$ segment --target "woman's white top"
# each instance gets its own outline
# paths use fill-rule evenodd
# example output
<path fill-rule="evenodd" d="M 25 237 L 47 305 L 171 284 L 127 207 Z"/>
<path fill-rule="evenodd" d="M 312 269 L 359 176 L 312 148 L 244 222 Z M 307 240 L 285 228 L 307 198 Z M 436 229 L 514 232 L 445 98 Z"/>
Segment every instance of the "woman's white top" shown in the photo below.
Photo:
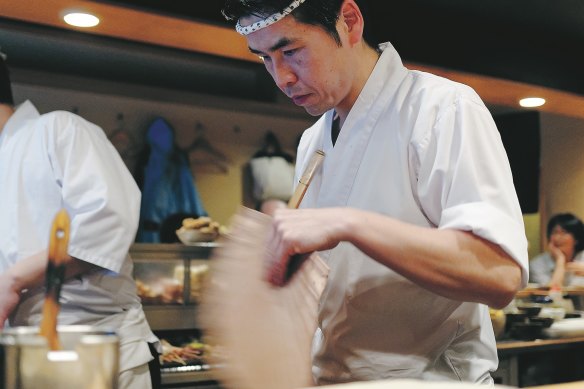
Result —
<path fill-rule="evenodd" d="M 531 283 L 548 286 L 556 266 L 556 263 L 549 252 L 543 252 L 529 261 L 529 282 Z M 584 286 L 584 277 L 576 275 L 571 272 L 566 272 L 564 280 L 564 286 Z M 584 250 L 575 255 L 573 262 L 584 262 Z"/>

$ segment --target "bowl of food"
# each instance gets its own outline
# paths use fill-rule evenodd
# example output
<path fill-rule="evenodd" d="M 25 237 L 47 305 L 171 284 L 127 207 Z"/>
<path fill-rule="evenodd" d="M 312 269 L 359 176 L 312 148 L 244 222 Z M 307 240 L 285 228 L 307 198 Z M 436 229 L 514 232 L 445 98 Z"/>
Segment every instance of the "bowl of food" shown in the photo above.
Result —
<path fill-rule="evenodd" d="M 543 330 L 544 328 L 544 324 L 539 322 L 528 322 L 524 323 L 514 323 L 511 328 L 510 335 L 513 339 L 528 341 L 534 340 L 542 337 Z"/>
<path fill-rule="evenodd" d="M 524 313 L 529 317 L 533 317 L 538 316 L 538 315 L 542 309 L 542 306 L 537 304 L 525 304 L 521 305 L 518 305 L 517 308 L 520 312 Z"/>
<path fill-rule="evenodd" d="M 560 320 L 564 319 L 566 314 L 566 310 L 564 308 L 558 307 L 543 307 L 539 315 L 539 317 L 549 317 L 554 319 L 555 320 Z"/>
<path fill-rule="evenodd" d="M 210 242 L 216 239 L 219 235 L 219 231 L 221 226 L 218 222 L 214 221 L 209 217 L 200 217 L 198 218 L 187 218 L 183 220 L 181 228 L 176 231 L 176 235 L 183 244 L 188 245 L 204 242 Z"/>
<path fill-rule="evenodd" d="M 526 323 L 528 320 L 528 316 L 526 313 L 522 312 L 523 313 L 506 313 L 506 321 L 504 333 L 509 333 L 512 327 L 515 323 Z"/>
<path fill-rule="evenodd" d="M 530 317 L 529 320 L 529 322 L 534 323 L 540 323 L 542 324 L 544 328 L 550 328 L 554 321 L 554 319 L 550 317 Z"/>

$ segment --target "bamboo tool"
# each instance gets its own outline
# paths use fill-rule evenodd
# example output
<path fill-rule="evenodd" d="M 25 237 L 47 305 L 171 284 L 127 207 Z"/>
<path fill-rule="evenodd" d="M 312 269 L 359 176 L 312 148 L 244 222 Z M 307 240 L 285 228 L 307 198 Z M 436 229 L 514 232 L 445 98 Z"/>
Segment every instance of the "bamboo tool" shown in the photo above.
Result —
<path fill-rule="evenodd" d="M 44 302 L 40 327 L 40 335 L 46 337 L 50 350 L 59 350 L 61 347 L 57 333 L 57 317 L 60 309 L 59 302 L 60 293 L 65 274 L 65 266 L 69 259 L 67 252 L 70 228 L 70 220 L 66 211 L 62 208 L 54 218 L 51 229 L 50 236 L 47 268 L 46 273 L 46 293 Z"/>
<path fill-rule="evenodd" d="M 311 370 L 311 344 L 317 325 L 318 305 L 327 280 L 329 269 L 316 253 L 309 256 L 287 284 L 282 287 L 273 287 L 265 281 L 265 259 L 267 255 L 265 242 L 269 234 L 272 221 L 271 216 L 243 207 L 232 219 L 229 234 L 221 238 L 219 247 L 214 249 L 211 259 L 212 273 L 198 311 L 206 343 L 211 346 L 210 363 L 217 366 L 214 373 L 226 389 L 294 389 L 312 385 Z M 323 154 L 319 154 L 317 164 L 309 163 L 307 180 L 302 181 L 307 186 L 320 165 Z M 298 191 L 296 206 L 303 198 L 306 188 L 301 186 Z"/>
<path fill-rule="evenodd" d="M 290 199 L 288 203 L 288 208 L 298 208 L 315 173 L 320 167 L 324 159 L 325 153 L 321 150 L 316 150 L 304 171 L 302 176 L 300 177 L 298 185 L 293 195 Z"/>
<path fill-rule="evenodd" d="M 319 170 L 324 160 L 325 153 L 321 150 L 316 150 L 300 178 L 296 189 L 288 204 L 288 208 L 294 209 L 298 208 L 311 182 L 315 172 Z M 301 266 L 304 261 L 308 258 L 310 254 L 298 254 L 291 257 L 287 266 L 284 283 L 288 283 Z"/>

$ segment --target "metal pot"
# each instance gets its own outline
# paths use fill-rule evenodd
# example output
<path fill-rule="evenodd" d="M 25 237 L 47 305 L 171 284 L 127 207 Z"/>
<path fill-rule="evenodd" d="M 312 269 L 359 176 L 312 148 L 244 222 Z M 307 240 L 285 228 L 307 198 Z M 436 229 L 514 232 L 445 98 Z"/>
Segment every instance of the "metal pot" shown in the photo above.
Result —
<path fill-rule="evenodd" d="M 56 351 L 49 351 L 46 339 L 38 334 L 38 327 L 16 327 L 3 330 L 0 334 L 0 389 L 28 389 L 51 388 L 92 389 L 117 389 L 118 385 L 119 357 L 119 339 L 114 331 L 95 328 L 90 326 L 59 326 L 57 330 L 62 346 L 62 350 Z"/>

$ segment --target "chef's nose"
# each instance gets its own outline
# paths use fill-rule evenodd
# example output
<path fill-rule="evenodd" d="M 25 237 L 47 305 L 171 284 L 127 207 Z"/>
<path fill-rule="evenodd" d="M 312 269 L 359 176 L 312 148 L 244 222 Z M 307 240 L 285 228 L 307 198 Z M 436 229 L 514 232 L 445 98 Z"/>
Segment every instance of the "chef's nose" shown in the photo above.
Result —
<path fill-rule="evenodd" d="M 274 64 L 273 73 L 272 75 L 276 84 L 282 91 L 286 91 L 287 88 L 295 84 L 298 79 L 295 73 L 291 67 L 284 63 L 280 62 Z"/>

